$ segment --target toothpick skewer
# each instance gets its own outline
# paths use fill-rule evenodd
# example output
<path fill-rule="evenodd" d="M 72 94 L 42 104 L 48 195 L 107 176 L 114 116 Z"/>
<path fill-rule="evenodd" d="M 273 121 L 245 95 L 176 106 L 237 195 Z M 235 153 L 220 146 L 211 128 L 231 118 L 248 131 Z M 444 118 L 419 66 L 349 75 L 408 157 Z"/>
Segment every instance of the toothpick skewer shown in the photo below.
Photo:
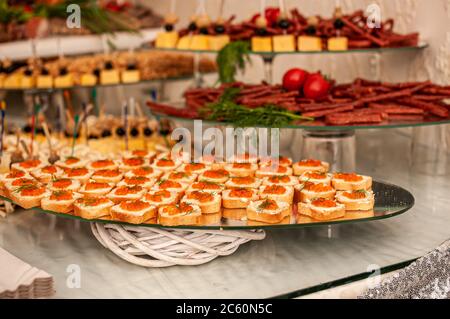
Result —
<path fill-rule="evenodd" d="M 125 150 L 128 151 L 128 104 L 129 103 L 125 102 L 123 108 L 124 120 L 124 124 L 125 136 L 124 134 L 125 142 Z"/>
<path fill-rule="evenodd" d="M 74 150 L 76 142 L 76 138 L 78 125 L 79 119 L 79 114 L 75 115 L 74 122 L 73 132 L 72 143 L 71 156 L 74 156 Z"/>
<path fill-rule="evenodd" d="M 51 136 L 51 135 L 49 131 L 48 126 L 45 120 L 41 123 L 47 140 L 49 151 L 49 156 L 48 160 L 50 164 L 53 164 L 60 159 L 60 158 L 53 149 L 52 145 Z"/>
<path fill-rule="evenodd" d="M 2 101 L 0 105 L 1 118 L 1 122 L 0 139 L 0 162 L 3 155 L 4 135 L 5 127 L 5 115 L 6 105 L 5 101 Z"/>
<path fill-rule="evenodd" d="M 40 105 L 38 104 L 37 103 L 33 109 L 33 112 L 31 120 L 31 137 L 30 152 L 31 155 L 30 156 L 32 157 L 34 153 L 34 143 L 36 131 L 36 117 L 39 112 L 40 108 Z"/>

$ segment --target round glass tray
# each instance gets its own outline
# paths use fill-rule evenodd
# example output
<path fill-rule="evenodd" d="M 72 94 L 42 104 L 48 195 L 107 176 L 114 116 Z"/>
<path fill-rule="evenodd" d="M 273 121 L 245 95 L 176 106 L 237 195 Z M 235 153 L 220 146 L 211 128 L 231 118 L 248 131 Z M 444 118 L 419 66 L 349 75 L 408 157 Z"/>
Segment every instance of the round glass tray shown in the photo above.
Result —
<path fill-rule="evenodd" d="M 262 52 L 250 51 L 250 54 L 263 56 L 263 58 L 270 59 L 277 55 L 286 54 L 335 54 L 358 53 L 372 53 L 393 52 L 414 51 L 419 51 L 428 47 L 428 44 L 425 42 L 421 42 L 416 46 L 397 47 L 379 48 L 374 48 L 352 49 L 344 51 L 294 51 Z M 179 52 L 194 53 L 218 53 L 218 51 L 212 50 L 196 50 L 188 49 L 166 48 L 159 48 L 153 47 L 150 49 L 165 51 Z"/>
<path fill-rule="evenodd" d="M 383 129 L 407 127 L 414 127 L 435 125 L 450 124 L 450 118 L 441 118 L 433 116 L 435 117 L 429 117 L 422 121 L 392 121 L 373 124 L 362 124 L 335 126 L 326 125 L 324 122 L 319 120 L 315 121 L 305 121 L 281 127 L 279 128 L 298 129 L 302 129 L 314 131 L 337 131 L 361 129 Z M 167 115 L 162 113 L 154 112 L 152 109 L 152 113 L 156 116 L 169 119 L 181 125 L 188 123 L 191 123 L 195 120 L 202 120 L 203 125 L 216 126 L 234 126 L 233 123 L 213 121 L 200 119 L 193 119 Z M 171 104 L 175 106 L 178 104 Z"/>
<path fill-rule="evenodd" d="M 318 221 L 306 216 L 298 214 L 296 205 L 292 206 L 292 213 L 281 222 L 276 224 L 270 224 L 247 220 L 232 219 L 223 217 L 224 215 L 240 218 L 245 215 L 245 209 L 229 209 L 216 214 L 203 214 L 201 225 L 165 226 L 156 223 L 156 220 L 149 221 L 143 224 L 135 225 L 111 220 L 106 218 L 89 220 L 76 216 L 68 214 L 62 214 L 35 208 L 31 209 L 40 212 L 47 213 L 67 218 L 75 219 L 89 222 L 110 223 L 146 227 L 172 228 L 222 230 L 254 229 L 293 228 L 333 225 L 349 223 L 362 222 L 389 218 L 404 213 L 414 206 L 415 199 L 411 193 L 404 189 L 398 186 L 386 183 L 373 181 L 372 189 L 375 195 L 375 202 L 374 209 L 370 211 L 347 211 L 344 217 L 338 219 L 326 221 Z M 9 199 L 2 197 L 2 199 L 10 201 Z"/>

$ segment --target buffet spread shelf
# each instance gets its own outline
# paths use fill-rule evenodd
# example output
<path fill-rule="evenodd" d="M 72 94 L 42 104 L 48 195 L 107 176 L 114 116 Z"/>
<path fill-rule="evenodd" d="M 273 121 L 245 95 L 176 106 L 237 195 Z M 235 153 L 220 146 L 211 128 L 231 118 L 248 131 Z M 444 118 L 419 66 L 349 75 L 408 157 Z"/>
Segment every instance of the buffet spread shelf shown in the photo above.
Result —
<path fill-rule="evenodd" d="M 282 127 L 288 129 L 302 129 L 312 131 L 346 131 L 350 130 L 373 129 L 387 129 L 407 127 L 415 127 L 450 124 L 450 118 L 444 119 L 435 117 L 424 121 L 404 121 L 384 123 L 380 123 L 368 125 L 324 125 L 324 123 L 310 122 L 305 122 L 297 124 L 293 124 Z M 152 112 L 156 115 L 162 118 L 166 118 L 172 120 L 180 125 L 185 125 L 188 123 L 192 124 L 194 120 L 176 116 L 170 116 L 165 114 Z M 202 120 L 203 125 L 208 126 L 233 126 L 233 123 L 220 122 L 214 121 Z"/>
<path fill-rule="evenodd" d="M 33 56 L 34 55 L 45 58 L 62 55 L 75 55 L 98 52 L 104 52 L 108 47 L 107 40 L 111 41 L 119 50 L 123 50 L 139 48 L 142 44 L 153 40 L 160 28 L 152 28 L 150 29 L 142 29 L 138 34 L 131 34 L 127 32 L 118 32 L 112 35 L 93 35 L 71 36 L 66 36 L 38 39 L 33 42 L 29 40 L 18 41 L 14 42 L 2 43 L 0 45 L 1 58 L 8 58 L 12 60 L 22 60 Z M 32 46 L 35 45 L 35 53 Z"/>
<path fill-rule="evenodd" d="M 44 214 L 19 211 L 0 222 L 1 245 L 23 260 L 52 274 L 55 278 L 56 298 L 122 298 L 267 298 L 277 296 L 293 297 L 301 290 L 322 284 L 321 288 L 330 288 L 327 284 L 340 279 L 367 272 L 369 265 L 376 265 L 383 269 L 421 256 L 433 249 L 449 237 L 448 225 L 450 221 L 449 207 L 450 203 L 447 194 L 447 177 L 423 175 L 405 166 L 405 162 L 410 161 L 408 146 L 411 141 L 408 137 L 387 131 L 360 131 L 361 138 L 357 138 L 359 171 L 373 175 L 376 179 L 389 181 L 411 190 L 416 196 L 416 205 L 409 213 L 390 219 L 367 223 L 346 224 L 333 229 L 334 237 L 328 238 L 323 234 L 328 227 L 266 230 L 267 236 L 265 240 L 243 245 L 234 255 L 218 259 L 201 267 L 167 268 L 150 271 L 123 261 L 104 249 L 95 239 L 88 224 Z M 78 289 L 71 289 L 66 286 L 67 266 L 75 263 L 82 268 L 82 286 Z M 383 152 L 377 152 L 377 156 L 373 156 L 378 144 L 383 144 Z"/>
<path fill-rule="evenodd" d="M 268 52 L 256 51 L 250 51 L 249 54 L 253 55 L 257 55 L 269 60 L 272 59 L 278 55 L 307 55 L 311 54 L 318 55 L 323 54 L 327 55 L 340 54 L 363 53 L 371 53 L 375 54 L 389 52 L 398 53 L 400 54 L 405 51 L 415 51 L 420 52 L 428 47 L 428 43 L 424 42 L 420 42 L 417 46 L 396 47 L 374 48 L 353 49 L 340 51 L 326 51 L 328 50 L 320 51 L 278 51 L 276 52 L 272 51 Z M 212 54 L 218 53 L 218 50 L 195 50 L 187 49 L 165 48 L 151 48 L 154 50 L 167 51 L 172 52 L 176 52 Z"/>

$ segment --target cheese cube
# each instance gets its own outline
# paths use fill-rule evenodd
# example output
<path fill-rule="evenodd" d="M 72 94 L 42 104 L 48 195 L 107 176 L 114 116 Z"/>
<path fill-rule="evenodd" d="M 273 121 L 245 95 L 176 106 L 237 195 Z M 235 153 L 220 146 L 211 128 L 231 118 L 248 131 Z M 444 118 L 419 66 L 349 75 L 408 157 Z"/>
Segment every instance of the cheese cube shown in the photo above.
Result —
<path fill-rule="evenodd" d="M 39 77 L 38 75 L 36 82 L 36 86 L 39 88 L 52 88 L 53 86 L 53 79 L 51 75 L 40 75 Z"/>
<path fill-rule="evenodd" d="M 121 76 L 123 84 L 124 83 L 132 83 L 139 82 L 140 80 L 140 75 L 139 70 L 125 70 L 124 72 L 123 70 Z"/>
<path fill-rule="evenodd" d="M 200 35 L 193 35 L 192 38 L 190 45 L 190 49 L 193 50 L 208 50 L 209 48 L 209 37 L 210 36 L 198 34 Z"/>
<path fill-rule="evenodd" d="M 158 33 L 156 39 L 155 44 L 156 48 L 174 48 L 177 46 L 178 38 L 178 32 L 174 31 L 170 31 L 172 32 L 162 32 Z"/>
<path fill-rule="evenodd" d="M 58 76 L 54 79 L 54 86 L 57 88 L 69 87 L 73 86 L 73 78 L 72 74 L 64 74 L 66 75 Z"/>
<path fill-rule="evenodd" d="M 220 50 L 231 41 L 228 35 L 216 35 L 214 36 L 210 36 L 209 39 L 209 46 L 210 50 L 220 51 L 218 50 Z"/>
<path fill-rule="evenodd" d="M 81 75 L 81 79 L 80 84 L 83 86 L 95 86 L 97 83 L 97 76 L 94 75 L 89 73 L 88 73 Z"/>
<path fill-rule="evenodd" d="M 272 50 L 272 38 L 270 37 L 252 37 L 251 39 L 251 43 L 252 51 L 259 52 L 271 52 Z"/>
<path fill-rule="evenodd" d="M 177 49 L 183 50 L 187 50 L 190 49 L 191 44 L 192 36 L 188 35 L 180 38 L 177 44 Z"/>
<path fill-rule="evenodd" d="M 291 52 L 296 50 L 295 45 L 295 39 L 293 35 L 276 35 L 278 36 L 273 36 L 273 50 L 277 52 Z"/>
<path fill-rule="evenodd" d="M 328 50 L 331 51 L 344 51 L 348 50 L 348 38 L 346 37 L 334 37 L 328 39 Z"/>
<path fill-rule="evenodd" d="M 24 76 L 26 75 L 22 76 L 21 81 L 20 87 L 25 89 L 34 87 L 35 85 L 35 78 L 32 76 Z"/>
<path fill-rule="evenodd" d="M 9 75 L 5 79 L 3 85 L 4 88 L 9 89 L 15 88 L 19 88 L 21 84 L 21 80 L 22 76 L 21 74 L 15 74 L 17 73 Z"/>
<path fill-rule="evenodd" d="M 299 36 L 298 39 L 298 51 L 322 51 L 322 43 L 321 38 L 312 36 Z"/>
<path fill-rule="evenodd" d="M 105 85 L 114 84 L 118 84 L 120 81 L 120 76 L 118 70 L 117 70 L 111 69 L 113 70 L 102 70 L 100 74 L 100 80 L 101 84 Z"/>

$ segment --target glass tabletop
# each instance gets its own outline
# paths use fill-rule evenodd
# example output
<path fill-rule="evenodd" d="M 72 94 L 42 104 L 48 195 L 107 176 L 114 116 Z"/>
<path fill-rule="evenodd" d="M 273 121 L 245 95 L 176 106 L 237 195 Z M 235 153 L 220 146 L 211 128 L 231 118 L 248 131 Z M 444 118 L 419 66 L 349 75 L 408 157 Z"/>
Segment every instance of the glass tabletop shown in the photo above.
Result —
<path fill-rule="evenodd" d="M 322 51 L 279 51 L 275 52 L 271 51 L 267 52 L 259 51 L 250 51 L 250 54 L 255 55 L 259 55 L 265 58 L 272 58 L 278 55 L 289 55 L 316 54 L 335 54 L 358 53 L 374 53 L 393 52 L 397 52 L 401 53 L 405 51 L 419 51 L 424 49 L 428 47 L 428 44 L 425 42 L 421 42 L 416 46 L 397 47 L 373 48 L 351 49 L 344 51 L 330 51 L 326 50 Z M 216 53 L 219 51 L 211 50 L 196 50 L 188 49 L 166 48 L 158 48 L 154 47 L 150 49 L 164 51 L 182 52 L 189 53 Z"/>
<path fill-rule="evenodd" d="M 415 196 L 416 204 L 409 212 L 393 218 L 370 222 L 345 224 L 339 226 L 311 227 L 295 229 L 268 229 L 264 240 L 251 242 L 243 245 L 232 255 L 218 258 L 207 264 L 199 266 L 180 266 L 158 269 L 147 269 L 127 263 L 102 247 L 92 234 L 88 223 L 49 215 L 20 210 L 5 219 L 0 219 L 0 246 L 28 263 L 53 275 L 55 279 L 56 297 L 61 298 L 265 298 L 277 296 L 295 296 L 294 292 L 319 285 L 323 285 L 379 267 L 383 269 L 421 256 L 435 248 L 450 237 L 450 199 L 448 195 L 448 176 L 424 175 L 411 166 L 410 138 L 393 130 L 357 131 L 357 171 L 401 186 L 411 191 Z M 74 265 L 79 266 L 81 271 L 81 287 L 72 289 L 66 285 Z M 302 154 L 285 152 L 284 154 L 298 160 Z M 445 158 L 436 158 L 442 163 Z M 333 236 L 326 236 L 329 230 Z M 426 147 L 419 151 L 427 152 Z"/>

